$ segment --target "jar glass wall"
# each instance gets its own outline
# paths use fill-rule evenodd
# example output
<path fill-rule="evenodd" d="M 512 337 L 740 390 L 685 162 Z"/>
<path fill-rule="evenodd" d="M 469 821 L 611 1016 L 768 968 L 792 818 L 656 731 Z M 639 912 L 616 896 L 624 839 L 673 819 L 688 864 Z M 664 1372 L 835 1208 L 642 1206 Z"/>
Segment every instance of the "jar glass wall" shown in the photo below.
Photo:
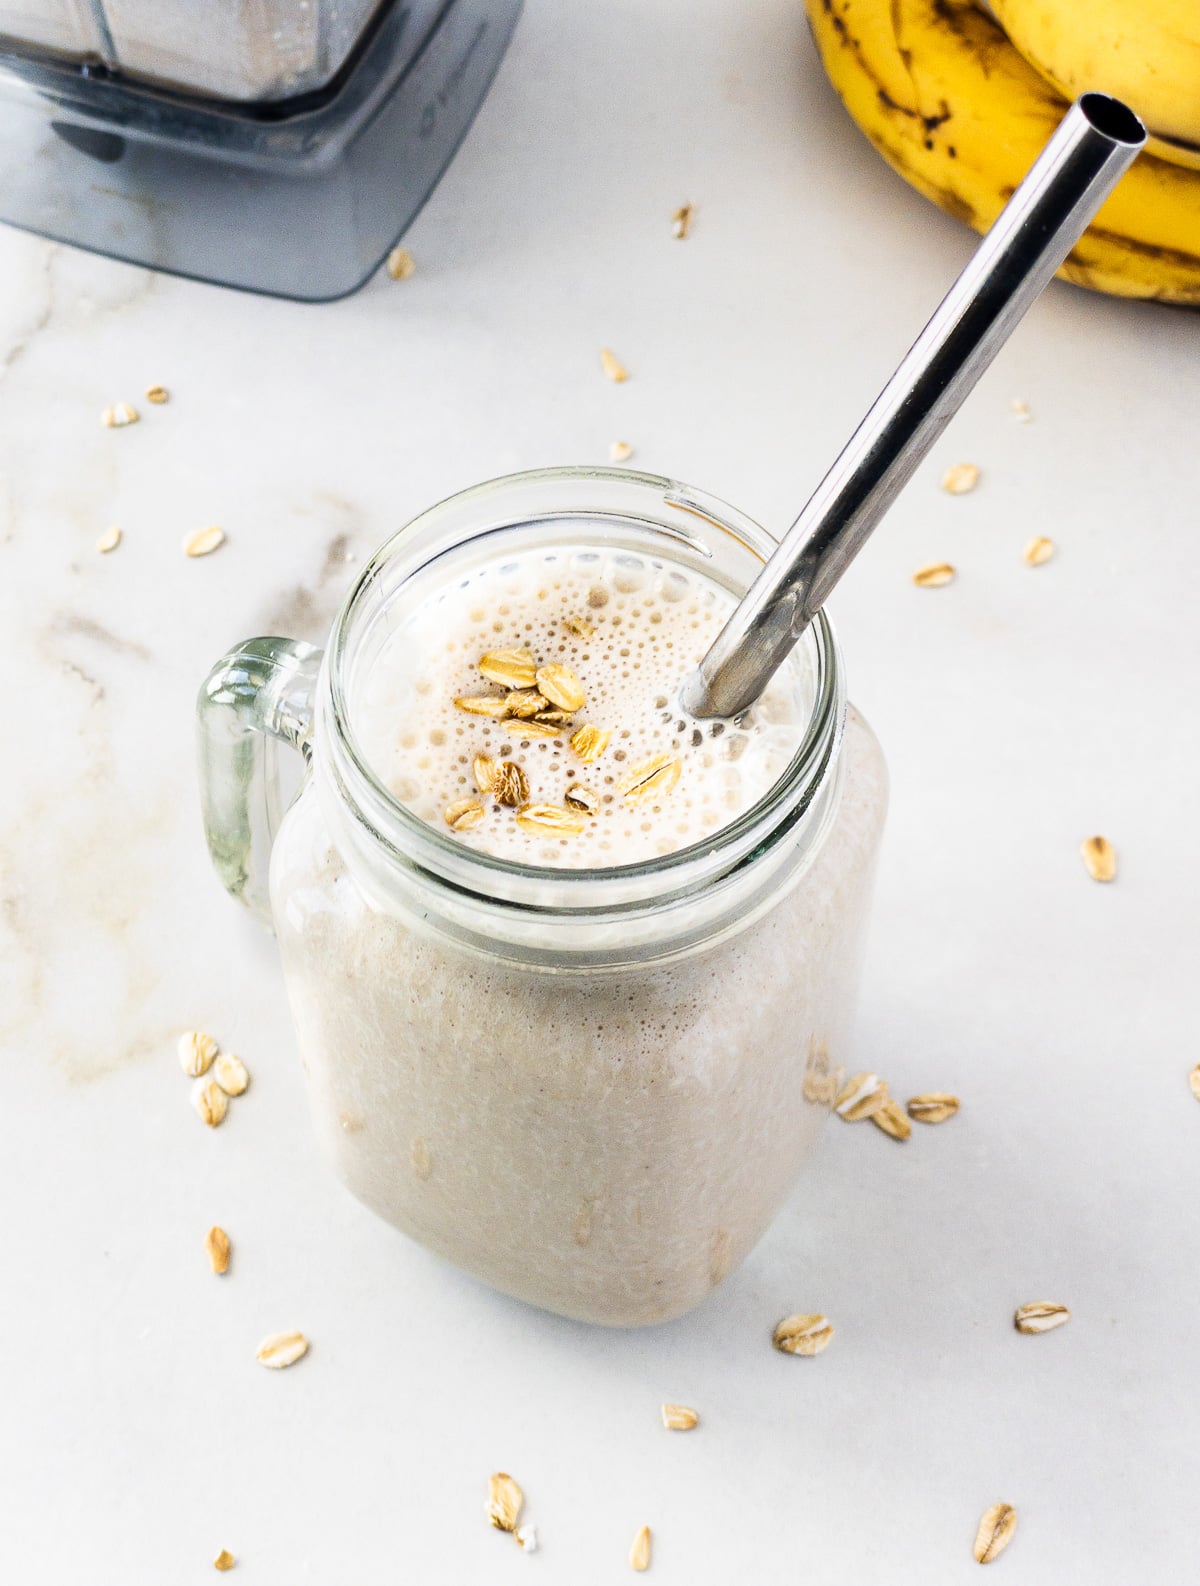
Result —
<path fill-rule="evenodd" d="M 847 1051 L 872 878 L 886 799 L 886 775 L 875 737 L 845 701 L 838 648 L 823 617 L 808 634 L 798 673 L 808 691 L 807 724 L 789 767 L 765 796 L 711 839 L 656 859 L 599 870 L 546 870 L 481 854 L 417 818 L 391 797 L 359 750 L 354 717 L 356 683 L 411 600 L 481 546 L 602 543 L 639 557 L 657 578 L 691 566 L 740 594 L 771 549 L 765 534 L 730 507 L 663 478 L 603 470 L 556 470 L 481 486 L 427 513 L 374 557 L 341 613 L 316 684 L 313 728 L 290 733 L 308 744 L 313 772 L 274 837 L 269 897 L 319 1138 L 342 1179 L 366 1204 L 428 1247 L 506 1292 L 572 1317 L 622 1326 L 662 1320 L 692 1307 L 747 1255 L 787 1196 L 828 1112 Z M 260 886 L 227 838 L 221 848 L 225 880 Z M 311 656 L 287 676 L 311 680 Z"/>

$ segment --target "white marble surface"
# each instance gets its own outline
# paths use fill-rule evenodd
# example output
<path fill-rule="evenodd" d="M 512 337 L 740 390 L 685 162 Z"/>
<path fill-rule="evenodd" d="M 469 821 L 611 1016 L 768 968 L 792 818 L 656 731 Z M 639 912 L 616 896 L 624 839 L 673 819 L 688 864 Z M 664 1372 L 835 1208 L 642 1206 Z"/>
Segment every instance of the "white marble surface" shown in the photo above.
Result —
<path fill-rule="evenodd" d="M 654 1576 L 664 1581 L 948 1582 L 971 1579 L 976 1517 L 998 1498 L 1018 1506 L 1019 1535 L 997 1569 L 1028 1586 L 1192 1579 L 1198 1418 L 1200 1111 L 1186 1084 L 1196 1059 L 1198 676 L 1200 319 L 1051 288 L 835 598 L 854 691 L 888 748 L 895 788 L 861 1017 L 859 1055 L 902 1094 L 943 1087 L 963 1096 L 961 1117 L 900 1147 L 871 1128 L 833 1124 L 794 1198 L 748 1266 L 690 1318 L 658 1331 L 606 1335 L 528 1311 L 443 1268 L 353 1204 L 316 1159 L 274 949 L 215 887 L 199 835 L 191 749 L 191 698 L 211 658 L 255 631 L 321 636 L 357 560 L 407 517 L 457 487 L 516 467 L 605 458 L 610 440 L 782 527 L 968 253 L 971 239 L 893 178 L 849 125 L 816 66 L 796 0 L 533 1 L 475 131 L 408 238 L 419 273 L 327 308 L 295 307 L 159 278 L 9 232 L 0 233 L 5 769 L 0 788 L 3 1289 L 0 1304 L 0 1572 L 5 1580 L 107 1586 L 202 1581 L 225 1546 L 247 1582 L 612 1582 L 642 1521 L 655 1527 Z M 173 1052 L 177 1030 L 206 1025 L 247 1058 L 254 1086 L 217 1133 L 198 1124 Z M 494 1467 L 519 1475 L 544 1547 L 529 1559 L 482 1522 L 483 1480 Z M 773 1353 L 769 1329 L 792 1309 L 827 1311 L 838 1336 L 814 1362 Z M 260 1335 L 287 1326 L 311 1335 L 312 1355 L 281 1376 L 253 1364 Z M 1044 1339 L 1015 1335 L 1012 1307 L 1042 1297 L 1069 1303 L 1073 1322 Z M 1093 830 L 1116 842 L 1122 871 L 1109 889 L 1087 880 L 1076 847 Z M 232 1274 L 210 1277 L 200 1241 L 212 1221 L 233 1235 Z M 945 463 L 981 464 L 980 490 L 952 501 L 935 484 Z M 183 534 L 215 520 L 229 542 L 206 562 L 181 556 Z M 657 1422 L 664 1397 L 698 1405 L 701 1429 L 670 1438 Z M 950 589 L 914 590 L 912 568 L 945 557 L 961 569 Z M 1031 532 L 1051 533 L 1061 554 L 1035 572 L 1019 556 Z M 102 430 L 100 408 L 122 398 L 143 407 L 136 428 Z M 671 240 L 668 216 L 685 197 L 699 206 L 687 244 Z M 621 388 L 596 372 L 606 342 L 633 371 Z M 93 542 L 114 521 L 126 539 L 106 558 Z M 172 388 L 165 409 L 140 400 L 152 380 Z"/>

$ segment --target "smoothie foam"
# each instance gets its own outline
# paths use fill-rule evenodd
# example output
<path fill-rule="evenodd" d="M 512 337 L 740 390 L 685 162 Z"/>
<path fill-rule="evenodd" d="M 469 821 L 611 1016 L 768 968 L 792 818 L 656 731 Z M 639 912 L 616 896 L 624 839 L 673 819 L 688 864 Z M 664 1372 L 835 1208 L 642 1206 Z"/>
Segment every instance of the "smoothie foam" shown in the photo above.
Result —
<path fill-rule="evenodd" d="M 696 722 L 682 715 L 677 698 L 682 680 L 701 658 L 733 609 L 734 595 L 704 576 L 637 556 L 581 546 L 480 562 L 401 619 L 373 662 L 352 709 L 367 758 L 394 796 L 430 823 L 445 828 L 445 810 L 475 796 L 486 810 L 479 824 L 454 834 L 472 849 L 520 862 L 568 868 L 605 867 L 661 856 L 712 836 L 764 796 L 794 755 L 811 707 L 809 679 L 799 664 L 783 669 L 754 708 L 735 722 Z M 456 707 L 456 698 L 503 698 L 506 690 L 479 673 L 478 660 L 497 649 L 528 651 L 540 665 L 554 661 L 568 667 L 582 686 L 586 702 L 554 736 L 531 735 L 520 719 L 494 720 Z M 527 829 L 513 809 L 480 792 L 472 767 L 477 755 L 520 766 L 528 785 L 528 802 L 572 809 L 572 790 L 580 785 L 596 799 L 595 813 L 575 822 L 583 829 L 568 836 Z M 667 792 L 635 801 L 624 796 L 621 785 L 635 769 L 663 756 L 679 761 L 679 778 Z M 612 732 L 609 746 L 589 764 L 571 746 L 571 735 L 586 722 Z"/>

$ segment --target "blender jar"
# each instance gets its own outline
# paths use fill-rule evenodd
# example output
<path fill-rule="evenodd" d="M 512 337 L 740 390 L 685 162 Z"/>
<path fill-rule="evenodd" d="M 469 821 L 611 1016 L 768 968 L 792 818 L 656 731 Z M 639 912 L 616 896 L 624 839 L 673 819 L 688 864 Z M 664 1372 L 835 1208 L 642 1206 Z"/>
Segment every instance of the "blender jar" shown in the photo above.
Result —
<path fill-rule="evenodd" d="M 128 74 L 161 82 L 186 91 L 236 101 L 268 102 L 321 89 L 343 66 L 380 4 L 380 0 L 99 0 L 112 49 L 112 63 Z M 441 9 L 441 0 L 410 0 L 402 7 L 413 16 L 412 26 L 423 34 Z"/>
<path fill-rule="evenodd" d="M 51 238 L 169 272 L 307 301 L 327 301 L 355 291 L 375 271 L 425 201 L 458 147 L 491 83 L 516 22 L 519 0 L 37 0 L 0 0 L 0 138 L 9 156 L 0 167 L 0 218 Z"/>

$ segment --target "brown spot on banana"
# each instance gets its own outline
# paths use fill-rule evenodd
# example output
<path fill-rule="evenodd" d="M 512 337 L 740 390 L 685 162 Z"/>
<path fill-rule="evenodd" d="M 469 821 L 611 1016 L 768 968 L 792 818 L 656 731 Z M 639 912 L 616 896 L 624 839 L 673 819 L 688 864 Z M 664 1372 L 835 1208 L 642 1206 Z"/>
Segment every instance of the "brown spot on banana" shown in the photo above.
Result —
<path fill-rule="evenodd" d="M 907 117 L 920 124 L 925 134 L 927 148 L 932 148 L 931 135 L 952 118 L 952 112 L 943 99 L 940 111 L 934 115 L 925 115 L 916 108 L 898 103 L 881 85 L 878 89 L 878 96 L 880 101 L 888 111 Z"/>
<path fill-rule="evenodd" d="M 923 173 L 919 171 L 893 147 L 884 144 L 868 134 L 870 140 L 882 156 L 907 182 L 956 219 L 978 232 L 986 230 L 985 224 L 972 207 L 962 196 L 951 189 L 932 181 Z"/>
<path fill-rule="evenodd" d="M 1092 229 L 1074 249 L 1060 272 L 1061 276 L 1073 284 L 1118 296 L 1146 301 L 1156 301 L 1189 310 L 1200 306 L 1200 265 L 1189 252 L 1138 241 L 1111 231 Z M 1148 267 L 1157 264 L 1165 273 L 1157 280 Z"/>
<path fill-rule="evenodd" d="M 1152 285 L 1123 277 L 1113 269 L 1102 264 L 1089 268 L 1068 262 L 1059 272 L 1060 277 L 1071 284 L 1093 291 L 1137 301 L 1152 302 L 1188 313 L 1195 313 L 1200 307 L 1200 286 Z"/>
<path fill-rule="evenodd" d="M 1142 241 L 1099 228 L 1093 224 L 1088 233 L 1073 252 L 1072 257 L 1081 250 L 1086 250 L 1089 243 L 1103 244 L 1111 248 L 1168 265 L 1172 268 L 1200 273 L 1200 255 L 1191 252 Z"/>

